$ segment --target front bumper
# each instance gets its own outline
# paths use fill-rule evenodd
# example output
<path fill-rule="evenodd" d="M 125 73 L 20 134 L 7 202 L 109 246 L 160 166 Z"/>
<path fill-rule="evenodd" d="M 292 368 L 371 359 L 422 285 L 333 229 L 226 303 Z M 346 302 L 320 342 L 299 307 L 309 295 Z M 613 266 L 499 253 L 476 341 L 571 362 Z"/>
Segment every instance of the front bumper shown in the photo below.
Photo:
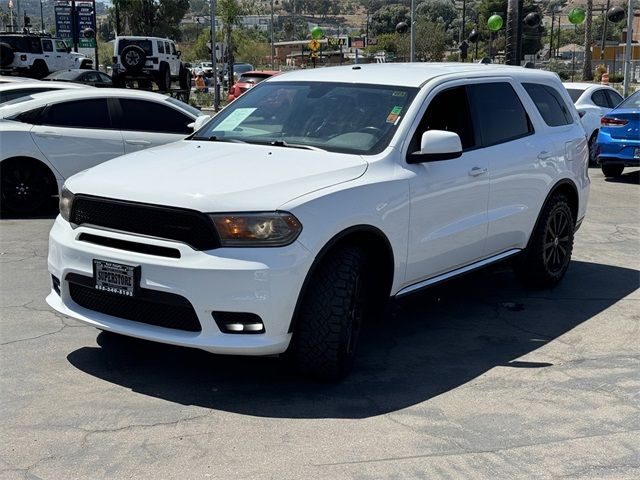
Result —
<path fill-rule="evenodd" d="M 60 281 L 59 295 L 54 287 L 47 298 L 47 303 L 58 312 L 101 329 L 139 338 L 170 344 L 197 348 L 215 353 L 249 355 L 265 355 L 282 353 L 287 349 L 291 336 L 289 328 L 304 278 L 314 258 L 298 241 L 287 247 L 275 248 L 222 248 L 206 252 L 197 251 L 181 243 L 83 227 L 74 228 L 59 216 L 50 232 L 48 263 L 49 272 Z M 202 331 L 194 332 L 161 327 L 119 318 L 85 308 L 72 301 L 68 279 L 68 274 L 77 274 L 89 278 L 93 276 L 93 259 L 129 265 L 140 265 L 140 288 L 180 295 L 190 302 L 197 315 Z M 221 333 L 212 315 L 213 311 L 251 313 L 259 316 L 264 324 L 265 332 L 260 334 Z M 180 250 L 180 258 L 170 258 L 114 248 L 78 240 L 82 232 L 117 239 Z"/>

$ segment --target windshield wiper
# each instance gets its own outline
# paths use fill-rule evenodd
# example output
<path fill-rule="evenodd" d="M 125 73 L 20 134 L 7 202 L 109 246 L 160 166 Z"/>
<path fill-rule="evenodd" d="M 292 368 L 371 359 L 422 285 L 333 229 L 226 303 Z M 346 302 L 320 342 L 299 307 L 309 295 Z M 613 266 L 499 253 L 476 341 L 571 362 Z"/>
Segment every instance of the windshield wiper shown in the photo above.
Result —
<path fill-rule="evenodd" d="M 269 145 L 281 147 L 293 148 L 306 149 L 316 151 L 326 152 L 326 150 L 313 146 L 301 144 L 294 144 L 288 143 L 283 140 L 276 140 L 269 142 Z"/>
<path fill-rule="evenodd" d="M 245 144 L 248 143 L 242 140 L 220 137 L 213 135 L 214 136 L 204 137 L 194 137 L 190 138 L 193 140 L 206 141 L 218 142 L 239 143 Z"/>

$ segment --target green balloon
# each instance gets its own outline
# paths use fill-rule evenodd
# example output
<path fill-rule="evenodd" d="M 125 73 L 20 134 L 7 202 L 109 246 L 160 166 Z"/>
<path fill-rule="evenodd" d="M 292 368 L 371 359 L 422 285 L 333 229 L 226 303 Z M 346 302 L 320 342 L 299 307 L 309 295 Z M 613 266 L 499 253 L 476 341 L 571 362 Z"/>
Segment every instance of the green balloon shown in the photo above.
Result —
<path fill-rule="evenodd" d="M 324 31 L 318 25 L 311 30 L 311 35 L 313 39 L 320 39 L 324 37 Z"/>
<path fill-rule="evenodd" d="M 570 23 L 576 25 L 583 23 L 585 21 L 586 13 L 584 9 L 580 8 L 574 8 L 569 12 L 568 17 Z"/>
<path fill-rule="evenodd" d="M 489 30 L 493 31 L 493 32 L 497 31 L 501 29 L 503 25 L 503 20 L 501 16 L 497 14 L 495 14 L 490 17 L 489 18 L 487 23 L 488 25 Z"/>

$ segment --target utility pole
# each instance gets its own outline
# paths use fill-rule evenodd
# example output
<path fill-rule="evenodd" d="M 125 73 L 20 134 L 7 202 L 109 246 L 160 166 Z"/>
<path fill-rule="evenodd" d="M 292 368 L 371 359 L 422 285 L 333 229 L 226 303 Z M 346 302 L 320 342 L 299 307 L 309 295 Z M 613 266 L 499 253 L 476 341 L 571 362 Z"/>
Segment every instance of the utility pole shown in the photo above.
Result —
<path fill-rule="evenodd" d="M 275 56 L 274 41 L 274 0 L 271 0 L 271 5 L 270 3 L 271 8 L 270 17 L 270 32 L 271 54 L 271 65 L 272 69 L 275 69 L 275 64 L 274 60 Z"/>
<path fill-rule="evenodd" d="M 410 27 L 410 62 L 415 62 L 415 52 L 416 34 L 415 29 L 416 31 L 415 17 L 416 9 L 415 0 L 411 0 L 411 15 L 410 20 L 411 24 Z"/>
<path fill-rule="evenodd" d="M 506 39 L 505 63 L 508 65 L 519 65 L 517 40 L 519 27 L 518 22 L 519 17 L 518 10 L 518 0 L 508 0 L 507 7 Z"/>
<path fill-rule="evenodd" d="M 40 5 L 41 23 L 41 31 L 43 32 L 45 31 L 45 27 L 43 13 L 43 7 L 42 0 L 40 0 Z"/>
<path fill-rule="evenodd" d="M 604 53 L 606 41 L 606 37 L 608 24 L 608 14 L 610 7 L 610 0 L 607 0 L 606 8 L 604 12 L 604 20 L 602 36 L 601 43 L 600 60 L 604 60 Z"/>
<path fill-rule="evenodd" d="M 215 18 L 217 7 L 216 0 L 210 0 L 211 35 L 212 81 L 212 85 L 214 92 L 214 111 L 219 111 L 220 98 L 218 81 L 217 58 L 216 25 Z"/>
<path fill-rule="evenodd" d="M 584 36 L 584 58 L 583 65 L 582 80 L 587 81 L 593 80 L 592 63 L 592 24 L 593 0 L 587 0 L 586 7 L 585 38 Z M 605 23 L 607 17 L 605 13 Z"/>
<path fill-rule="evenodd" d="M 627 21 L 626 46 L 625 49 L 624 72 L 623 94 L 626 98 L 629 93 L 629 84 L 631 76 L 631 56 L 632 44 L 633 30 L 634 8 L 634 0 L 628 0 Z"/>

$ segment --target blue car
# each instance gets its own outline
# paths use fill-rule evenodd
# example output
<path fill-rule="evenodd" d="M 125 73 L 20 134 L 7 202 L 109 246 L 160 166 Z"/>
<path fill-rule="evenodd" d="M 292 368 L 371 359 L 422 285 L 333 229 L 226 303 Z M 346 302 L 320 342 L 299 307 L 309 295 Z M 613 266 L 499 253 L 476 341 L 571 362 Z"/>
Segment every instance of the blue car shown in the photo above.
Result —
<path fill-rule="evenodd" d="M 601 118 L 601 125 L 597 140 L 599 152 L 598 160 L 605 176 L 612 177 L 621 175 L 625 166 L 640 166 L 640 89 L 626 99 L 610 112 Z"/>

